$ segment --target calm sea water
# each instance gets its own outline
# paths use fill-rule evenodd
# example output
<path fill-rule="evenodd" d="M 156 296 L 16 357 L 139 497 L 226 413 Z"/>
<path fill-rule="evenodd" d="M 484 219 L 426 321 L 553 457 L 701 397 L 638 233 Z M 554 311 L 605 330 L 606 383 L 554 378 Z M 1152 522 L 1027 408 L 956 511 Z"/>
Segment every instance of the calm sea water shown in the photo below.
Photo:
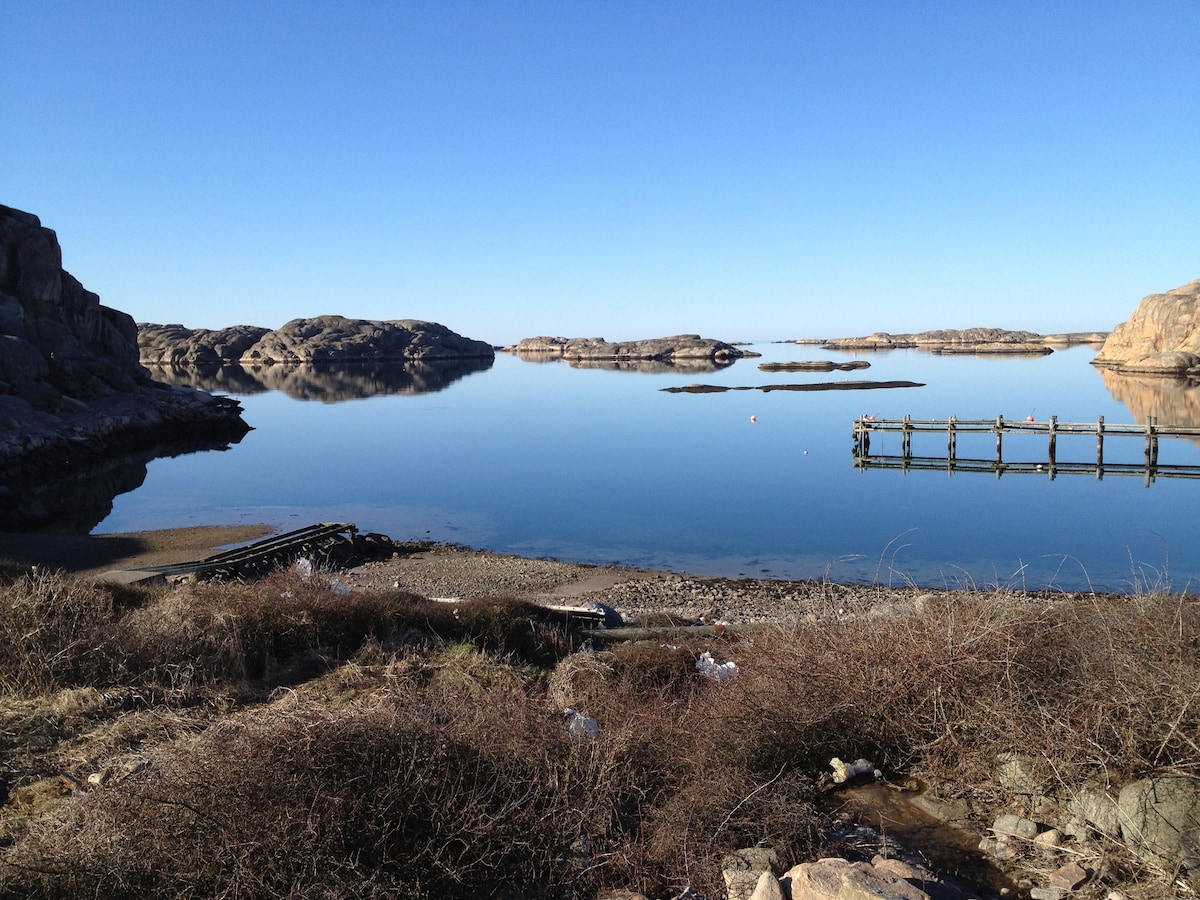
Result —
<path fill-rule="evenodd" d="M 344 521 L 400 539 L 429 539 L 533 556 L 675 569 L 700 574 L 912 583 L 933 586 L 993 585 L 1128 590 L 1167 583 L 1174 590 L 1193 590 L 1200 581 L 1200 545 L 1195 527 L 1200 481 L 1161 479 L 1146 487 L 1141 477 L 1005 475 L 855 469 L 850 431 L 855 416 L 980 419 L 1058 416 L 1060 421 L 1138 422 L 1146 411 L 1118 401 L 1090 362 L 1096 350 L 1080 346 L 1033 359 L 938 356 L 911 350 L 861 355 L 871 366 L 855 373 L 763 373 L 758 362 L 852 357 L 812 347 L 765 343 L 752 347 L 764 355 L 715 372 L 643 372 L 572 368 L 563 362 L 533 363 L 500 353 L 491 369 L 463 375 L 431 392 L 390 393 L 341 401 L 299 399 L 279 390 L 237 394 L 254 431 L 232 449 L 153 461 L 142 488 L 120 496 L 96 532 L 235 522 L 268 522 L 288 529 L 320 521 Z M 667 393 L 662 388 L 700 383 L 741 387 L 860 379 L 924 381 L 925 387 L 871 391 Z M 1163 440 L 1159 462 L 1200 466 L 1200 448 L 1186 440 Z M 1129 438 L 1106 443 L 1105 462 L 1141 462 L 1143 443 Z M 1006 461 L 1044 455 L 1045 438 L 1005 438 Z M 1094 461 L 1095 440 L 1060 437 L 1059 460 Z M 995 441 L 960 437 L 958 455 L 991 459 Z M 916 438 L 915 453 L 942 454 L 944 438 Z M 899 452 L 899 437 L 872 441 L 872 452 Z M 417 390 L 405 381 L 381 379 L 371 390 Z"/>

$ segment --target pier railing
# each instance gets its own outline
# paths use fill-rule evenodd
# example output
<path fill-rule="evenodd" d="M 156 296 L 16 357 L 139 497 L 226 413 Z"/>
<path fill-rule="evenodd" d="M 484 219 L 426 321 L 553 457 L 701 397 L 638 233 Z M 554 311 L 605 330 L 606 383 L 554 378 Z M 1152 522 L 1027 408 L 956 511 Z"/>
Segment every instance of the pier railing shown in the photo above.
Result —
<path fill-rule="evenodd" d="M 1010 421 L 999 415 L 993 420 L 962 420 L 952 415 L 945 420 L 916 420 L 907 415 L 902 419 L 880 420 L 864 415 L 855 420 L 853 429 L 855 466 L 861 469 L 882 468 L 921 470 L 992 472 L 997 478 L 1004 474 L 1041 474 L 1053 479 L 1059 474 L 1089 474 L 1099 478 L 1109 475 L 1142 475 L 1147 485 L 1159 477 L 1200 478 L 1200 466 L 1160 464 L 1158 458 L 1160 437 L 1200 439 L 1200 427 L 1158 424 L 1156 417 L 1150 417 L 1142 424 L 1106 423 L 1103 416 L 1090 423 L 1060 423 L 1055 415 L 1047 421 Z M 1043 459 L 1004 462 L 1004 435 L 1013 433 L 1040 434 L 1046 437 L 1046 453 Z M 1105 463 L 1105 440 L 1119 438 L 1142 438 L 1144 444 L 1143 463 Z M 1095 462 L 1066 462 L 1058 460 L 1058 440 L 1060 436 L 1089 436 L 1095 439 Z M 992 459 L 963 458 L 958 455 L 958 437 L 965 434 L 994 434 L 994 455 Z M 945 456 L 915 456 L 912 450 L 913 435 L 925 433 L 945 435 Z M 871 437 L 887 433 L 900 434 L 900 454 L 871 454 Z"/>

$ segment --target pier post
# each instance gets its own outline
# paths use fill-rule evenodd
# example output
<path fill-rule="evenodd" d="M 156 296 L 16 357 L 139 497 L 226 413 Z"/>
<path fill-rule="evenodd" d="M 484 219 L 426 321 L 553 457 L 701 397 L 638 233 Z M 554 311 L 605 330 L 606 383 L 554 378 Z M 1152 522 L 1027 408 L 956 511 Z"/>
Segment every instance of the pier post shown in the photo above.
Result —
<path fill-rule="evenodd" d="M 948 459 L 952 465 L 956 457 L 956 416 L 950 415 L 947 423 L 948 431 Z"/>
<path fill-rule="evenodd" d="M 902 425 L 902 457 L 907 458 L 911 457 L 911 414 L 905 414 Z"/>
<path fill-rule="evenodd" d="M 1100 415 L 1098 419 L 1097 426 L 1097 480 L 1102 480 L 1103 476 L 1103 454 L 1104 432 L 1104 416 Z"/>
<path fill-rule="evenodd" d="M 998 465 L 1002 463 L 1002 437 L 1004 424 L 1003 423 L 1003 416 L 997 416 L 995 426 L 996 438 L 995 461 Z"/>

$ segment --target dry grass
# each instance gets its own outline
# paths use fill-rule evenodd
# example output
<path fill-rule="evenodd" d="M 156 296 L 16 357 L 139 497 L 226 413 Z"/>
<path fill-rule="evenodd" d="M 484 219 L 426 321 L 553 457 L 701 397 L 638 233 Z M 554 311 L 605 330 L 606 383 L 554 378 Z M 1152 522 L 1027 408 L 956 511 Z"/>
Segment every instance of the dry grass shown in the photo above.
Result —
<path fill-rule="evenodd" d="M 948 792 L 1005 799 L 993 776 L 997 753 L 1017 750 L 1044 760 L 1047 794 L 1090 779 L 1122 781 L 1148 773 L 1200 770 L 1200 611 L 1192 597 L 1164 596 L 1041 599 L 987 592 L 955 593 L 920 610 L 768 632 L 740 642 L 706 638 L 675 648 L 645 642 L 575 653 L 571 636 L 537 607 L 496 599 L 449 606 L 398 592 L 338 596 L 320 575 L 304 582 L 285 572 L 251 584 L 118 594 L 65 578 L 0 572 L 0 633 L 7 649 L 0 663 L 0 743 L 11 845 L 0 859 L 0 893 L 25 896 L 190 897 L 586 897 L 607 886 L 635 887 L 650 896 L 671 896 L 687 885 L 719 897 L 721 856 L 738 847 L 769 844 L 787 866 L 817 851 L 822 839 L 816 782 L 832 756 L 869 758 L 889 772 L 917 773 Z M 694 663 L 704 649 L 738 663 L 739 677 L 719 684 L 699 676 Z M 600 734 L 593 743 L 572 740 L 562 711 L 568 705 L 597 720 Z M 64 800 L 58 771 L 83 780 L 95 769 L 109 774 Z"/>

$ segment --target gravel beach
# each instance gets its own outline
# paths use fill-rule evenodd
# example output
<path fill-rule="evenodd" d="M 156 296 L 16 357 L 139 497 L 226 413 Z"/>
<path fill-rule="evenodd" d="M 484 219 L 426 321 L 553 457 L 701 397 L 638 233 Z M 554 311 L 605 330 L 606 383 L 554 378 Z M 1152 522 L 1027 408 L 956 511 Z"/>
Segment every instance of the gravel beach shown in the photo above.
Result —
<path fill-rule="evenodd" d="M 627 621 L 656 615 L 694 623 L 767 624 L 842 619 L 865 614 L 882 613 L 935 592 L 908 587 L 701 577 L 689 574 L 521 557 L 441 544 L 396 543 L 393 551 L 338 573 L 339 579 L 355 590 L 405 590 L 431 598 L 511 597 L 545 604 L 572 605 L 602 604 L 619 612 Z M 193 560 L 270 534 L 276 529 L 260 523 L 222 526 L 202 526 L 106 535 L 0 534 L 0 559 L 61 569 L 86 576 L 97 576 L 109 571 Z"/>

